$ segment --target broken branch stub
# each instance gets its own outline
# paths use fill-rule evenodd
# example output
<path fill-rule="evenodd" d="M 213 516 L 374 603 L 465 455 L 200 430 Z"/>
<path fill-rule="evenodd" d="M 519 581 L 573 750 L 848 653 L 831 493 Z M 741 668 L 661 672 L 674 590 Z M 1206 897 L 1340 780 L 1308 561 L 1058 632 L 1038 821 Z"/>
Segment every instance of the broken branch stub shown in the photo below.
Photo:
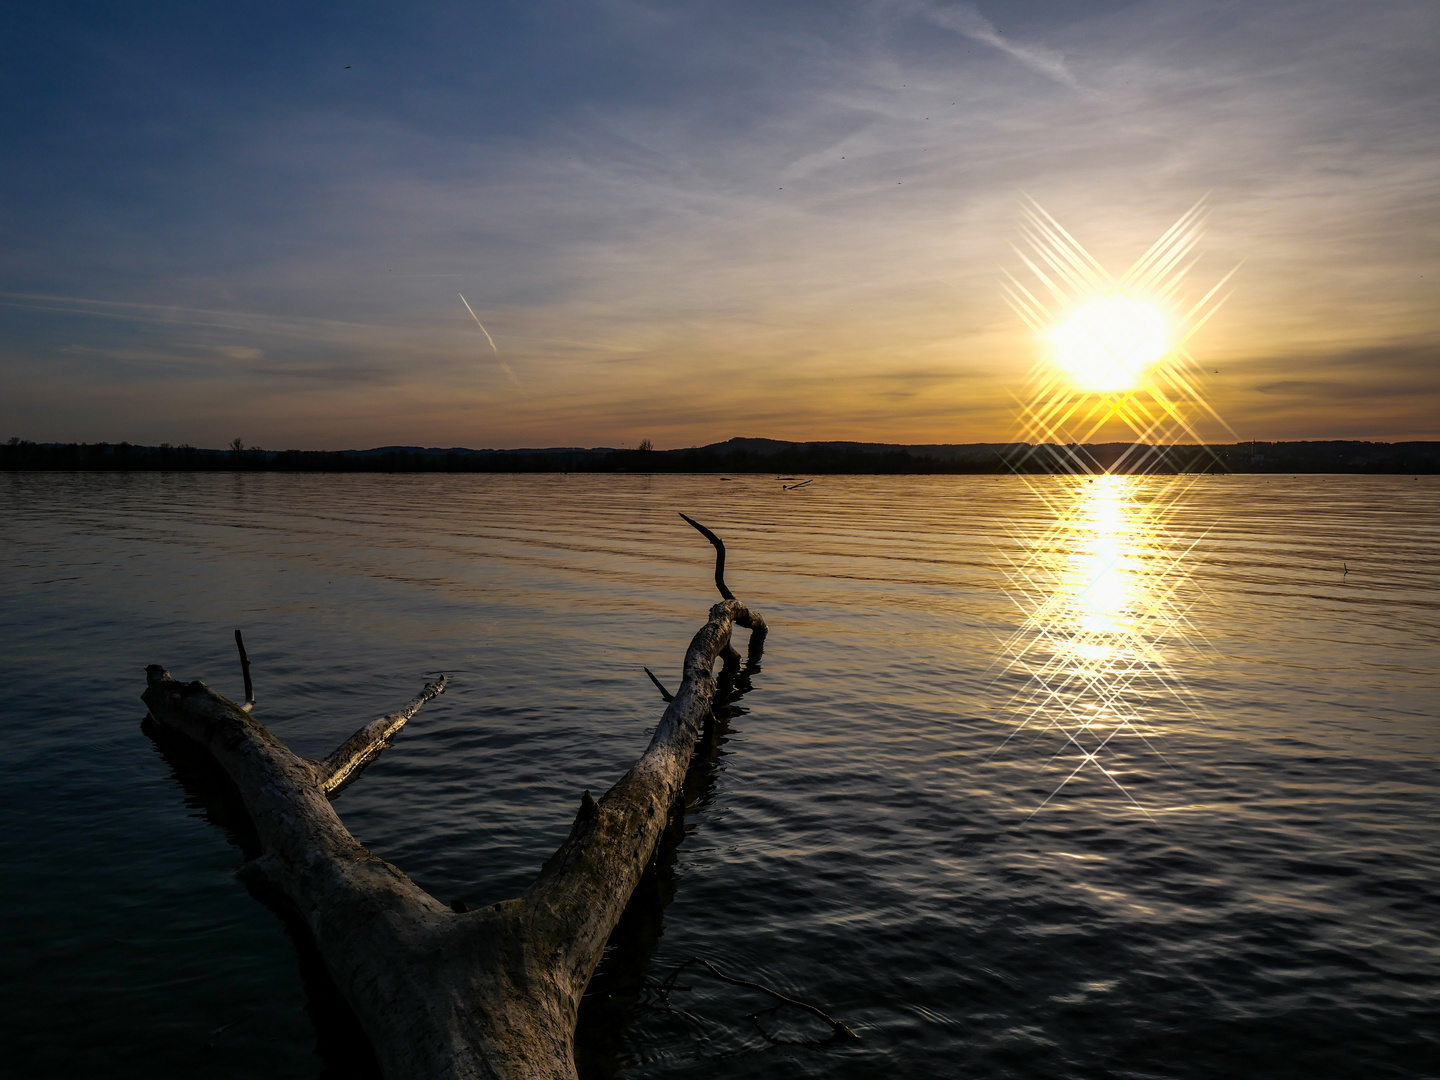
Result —
<path fill-rule="evenodd" d="M 237 628 L 234 632 L 241 667 L 245 698 L 242 708 L 247 712 L 252 710 L 256 702 L 253 687 L 251 672 L 251 664 L 244 646 L 241 630 Z"/>
<path fill-rule="evenodd" d="M 327 794 L 333 794 L 355 777 L 366 764 L 377 756 L 400 729 L 426 702 L 444 692 L 446 677 L 442 675 L 435 682 L 427 683 L 420 693 L 403 708 L 395 713 L 382 717 L 359 729 L 321 762 L 315 763 L 320 770 L 319 784 Z"/>
<path fill-rule="evenodd" d="M 648 667 L 642 668 L 650 680 L 659 691 L 663 700 L 668 703 L 673 700 L 673 695 L 669 693 L 656 675 L 648 668 Z"/>
<path fill-rule="evenodd" d="M 642 757 L 598 802 L 586 791 L 569 835 L 522 896 L 478 911 L 455 911 L 414 884 L 402 871 L 369 852 L 346 831 L 328 797 L 355 775 L 424 703 L 444 691 L 443 676 L 399 711 L 364 726 L 321 762 L 299 758 L 245 709 L 199 682 L 181 683 L 157 664 L 147 668 L 146 703 L 155 722 L 188 736 L 206 748 L 235 785 L 254 823 L 262 853 L 242 868 L 278 894 L 307 926 L 334 983 L 367 1033 L 382 1073 L 393 1080 L 443 1077 L 447 1080 L 574 1080 L 573 1039 L 580 1001 L 608 940 L 661 837 L 715 696 L 714 662 L 729 650 L 733 625 L 751 629 L 751 655 L 757 657 L 767 628 L 762 618 L 729 595 L 723 584 L 723 544 L 697 524 L 718 548 L 716 582 L 727 599 L 715 605 L 687 649 L 682 680 Z"/>

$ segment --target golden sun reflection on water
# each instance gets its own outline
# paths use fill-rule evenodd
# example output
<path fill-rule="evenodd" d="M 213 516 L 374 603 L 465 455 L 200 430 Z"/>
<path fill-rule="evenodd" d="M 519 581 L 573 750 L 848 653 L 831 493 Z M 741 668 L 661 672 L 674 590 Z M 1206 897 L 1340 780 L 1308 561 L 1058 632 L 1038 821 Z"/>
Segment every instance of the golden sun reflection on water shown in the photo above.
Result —
<path fill-rule="evenodd" d="M 1010 739 L 1026 728 L 1037 736 L 1052 732 L 1062 740 L 1052 761 L 1062 775 L 1046 803 L 1087 767 L 1092 767 L 1135 802 L 1116 763 L 1120 745 L 1137 743 L 1161 761 L 1153 715 L 1162 707 L 1167 718 L 1195 711 L 1170 663 L 1176 650 L 1190 645 L 1186 564 L 1195 540 L 1174 528 L 1174 516 L 1193 477 L 1148 477 L 1102 474 L 1095 477 L 1045 481 L 1031 486 L 1046 505 L 1045 525 L 1016 537 L 1024 555 L 1010 567 L 1011 593 L 1026 614 L 1022 625 L 1007 646 L 1008 667 L 1028 677 L 1007 710 L 1016 723 Z"/>
<path fill-rule="evenodd" d="M 1094 495 L 1084 503 L 1078 530 L 1080 534 L 1078 549 L 1072 557 L 1068 586 L 1073 595 L 1080 629 L 1089 637 L 1112 637 L 1126 634 L 1133 628 L 1132 607 L 1136 600 L 1137 577 L 1134 550 L 1136 531 L 1133 510 L 1122 488 L 1125 478 L 1104 476 L 1094 489 Z M 1109 651 L 1102 646 L 1091 646 L 1085 655 L 1103 656 Z"/>

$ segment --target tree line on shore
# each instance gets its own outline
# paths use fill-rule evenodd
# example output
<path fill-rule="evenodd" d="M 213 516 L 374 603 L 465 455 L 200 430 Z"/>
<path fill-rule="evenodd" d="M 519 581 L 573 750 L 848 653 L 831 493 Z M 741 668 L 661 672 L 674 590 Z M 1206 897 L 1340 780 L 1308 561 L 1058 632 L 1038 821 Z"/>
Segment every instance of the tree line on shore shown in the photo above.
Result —
<path fill-rule="evenodd" d="M 246 446 L 237 438 L 225 449 L 121 443 L 39 443 L 13 438 L 0 446 L 0 470 L 156 471 L 413 472 L 702 472 L 828 474 L 969 474 L 1118 472 L 1131 473 L 1227 472 L 1246 473 L 1434 473 L 1440 470 L 1440 442 L 1324 441 L 1157 446 L 1117 443 L 1060 446 L 1016 444 L 941 444 L 913 445 L 842 442 L 799 443 L 739 438 L 707 446 L 655 451 L 647 440 L 637 449 L 594 448 L 488 449 L 397 447 L 342 451 L 270 450 Z"/>

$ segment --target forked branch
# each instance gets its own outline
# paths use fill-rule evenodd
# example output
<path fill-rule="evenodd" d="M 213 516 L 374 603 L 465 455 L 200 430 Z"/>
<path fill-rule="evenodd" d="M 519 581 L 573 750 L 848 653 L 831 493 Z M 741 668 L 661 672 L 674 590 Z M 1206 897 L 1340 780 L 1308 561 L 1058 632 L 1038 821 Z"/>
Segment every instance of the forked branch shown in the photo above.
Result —
<path fill-rule="evenodd" d="M 717 549 L 715 581 L 725 599 L 714 606 L 685 653 L 683 676 L 642 757 L 598 802 L 585 793 L 569 835 L 522 896 L 475 912 L 443 904 L 357 842 L 341 823 L 328 797 L 356 774 L 424 703 L 444 691 L 444 677 L 430 683 L 405 708 L 363 726 L 323 761 L 300 759 L 250 713 L 199 682 L 181 683 L 156 664 L 147 669 L 145 700 L 155 721 L 202 744 L 234 783 L 250 816 L 261 851 L 245 871 L 264 880 L 307 926 L 333 981 L 369 1037 L 382 1072 L 392 1080 L 430 1078 L 453 1080 L 574 1080 L 573 1039 L 580 1000 L 620 915 L 659 842 L 716 695 L 715 660 L 736 655 L 730 643 L 733 625 L 750 628 L 750 658 L 758 662 L 767 628 L 762 618 L 732 596 L 724 583 L 724 545 L 713 532 L 686 517 Z M 249 698 L 248 663 L 237 633 Z"/>

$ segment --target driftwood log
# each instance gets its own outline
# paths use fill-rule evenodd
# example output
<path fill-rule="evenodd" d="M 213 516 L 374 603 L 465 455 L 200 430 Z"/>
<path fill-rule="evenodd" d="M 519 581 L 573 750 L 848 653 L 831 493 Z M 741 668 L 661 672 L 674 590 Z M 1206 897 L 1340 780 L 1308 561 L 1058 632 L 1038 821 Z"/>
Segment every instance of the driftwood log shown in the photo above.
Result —
<path fill-rule="evenodd" d="M 736 656 L 729 642 L 735 624 L 751 630 L 751 658 L 757 658 L 767 628 L 762 618 L 731 596 L 723 581 L 724 547 L 717 536 L 691 521 L 717 548 L 716 582 L 726 599 L 715 605 L 685 654 L 682 679 L 643 755 L 598 802 L 585 791 L 569 835 L 523 895 L 478 911 L 457 911 L 422 890 L 399 869 L 374 855 L 351 836 L 329 801 L 427 700 L 444 691 L 443 675 L 400 711 L 364 726 L 321 762 L 297 757 L 253 715 L 247 663 L 247 703 L 239 706 L 200 682 L 180 682 L 159 665 L 147 667 L 146 703 L 154 723 L 199 743 L 237 789 L 253 826 L 259 854 L 241 868 L 252 883 L 282 899 L 309 931 L 328 973 L 368 1038 L 382 1074 L 390 1080 L 575 1078 L 573 1041 L 580 1001 L 614 928 L 661 838 L 715 697 L 714 661 Z"/>

